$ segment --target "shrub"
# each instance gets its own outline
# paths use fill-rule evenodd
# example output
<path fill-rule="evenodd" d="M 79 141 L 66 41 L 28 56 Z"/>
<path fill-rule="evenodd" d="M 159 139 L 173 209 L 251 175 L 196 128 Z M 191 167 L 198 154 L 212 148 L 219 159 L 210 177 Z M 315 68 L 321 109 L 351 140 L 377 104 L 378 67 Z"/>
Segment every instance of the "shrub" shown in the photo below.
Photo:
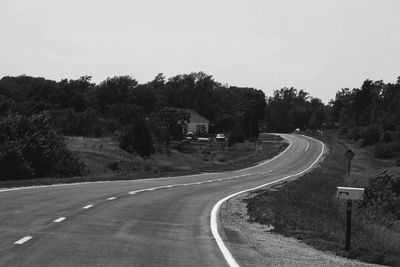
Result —
<path fill-rule="evenodd" d="M 231 146 L 235 144 L 236 143 L 244 143 L 245 141 L 245 137 L 243 132 L 239 130 L 235 130 L 231 132 L 228 139 L 228 146 Z"/>
<path fill-rule="evenodd" d="M 344 135 L 348 133 L 349 129 L 345 126 L 341 127 L 339 131 L 339 135 Z"/>
<path fill-rule="evenodd" d="M 395 155 L 394 151 L 394 147 L 393 143 L 378 143 L 380 144 L 376 144 L 374 153 L 376 158 L 383 158 L 381 159 L 391 158 Z"/>
<path fill-rule="evenodd" d="M 391 174 L 386 171 L 384 171 L 374 178 L 370 179 L 367 187 L 365 188 L 364 199 L 361 205 L 361 207 L 367 208 L 372 210 L 375 214 L 380 215 L 384 214 L 384 217 L 391 217 L 395 220 L 400 220 L 400 174 Z"/>
<path fill-rule="evenodd" d="M 50 117 L 47 112 L 28 117 L 12 114 L 6 117 L 0 118 L 0 180 L 37 178 L 50 177 L 80 176 L 88 173 L 85 164 L 72 154 L 67 148 L 63 137 L 58 135 L 54 126 L 50 121 Z"/>
<path fill-rule="evenodd" d="M 109 163 L 107 167 L 115 173 L 119 172 L 120 170 L 120 162 L 116 161 L 118 162 L 113 162 Z"/>
<path fill-rule="evenodd" d="M 152 133 L 148 124 L 144 119 L 138 118 L 134 123 L 126 127 L 124 131 L 121 136 L 121 141 L 120 139 L 119 147 L 130 153 L 136 152 L 142 157 L 147 157 L 154 153 L 153 140 Z"/>
<path fill-rule="evenodd" d="M 393 136 L 391 132 L 387 131 L 385 131 L 382 138 L 382 142 L 387 143 L 393 142 L 394 138 L 393 140 Z"/>
<path fill-rule="evenodd" d="M 348 133 L 344 136 L 348 139 L 352 139 L 356 141 L 362 138 L 360 129 L 357 127 L 355 127 L 348 131 Z"/>
<path fill-rule="evenodd" d="M 361 137 L 363 138 L 363 142 L 362 145 L 365 146 L 372 145 L 376 143 L 380 140 L 380 134 L 378 128 L 374 126 L 369 126 L 361 131 Z"/>

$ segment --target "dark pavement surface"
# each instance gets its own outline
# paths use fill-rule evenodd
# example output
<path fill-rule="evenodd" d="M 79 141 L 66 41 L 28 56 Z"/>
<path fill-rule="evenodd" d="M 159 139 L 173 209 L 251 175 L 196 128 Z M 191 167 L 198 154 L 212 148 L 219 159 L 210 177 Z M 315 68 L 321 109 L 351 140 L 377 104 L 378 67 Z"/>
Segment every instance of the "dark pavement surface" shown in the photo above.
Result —
<path fill-rule="evenodd" d="M 310 166 L 320 155 L 323 146 L 318 141 L 295 135 L 282 135 L 293 144 L 283 153 L 272 160 L 258 166 L 239 171 L 145 180 L 102 182 L 26 189 L 0 192 L 0 266 L 228 266 L 212 235 L 210 225 L 210 214 L 213 207 L 220 199 L 236 192 L 261 185 L 302 171 Z M 244 266 L 257 266 L 261 264 L 248 244 L 240 238 L 240 234 L 231 232 L 220 227 L 219 233 L 238 263 Z M 32 237 L 23 244 L 14 244 L 25 237 Z M 62 217 L 66 218 L 58 223 L 53 221 Z M 89 205 L 94 205 L 85 209 Z"/>

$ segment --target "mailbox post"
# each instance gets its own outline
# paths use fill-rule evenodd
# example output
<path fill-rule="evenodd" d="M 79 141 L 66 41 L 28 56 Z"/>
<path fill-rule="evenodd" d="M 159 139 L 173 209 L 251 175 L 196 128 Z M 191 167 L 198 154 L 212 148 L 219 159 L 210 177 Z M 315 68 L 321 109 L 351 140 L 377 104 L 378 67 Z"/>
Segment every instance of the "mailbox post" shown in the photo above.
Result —
<path fill-rule="evenodd" d="M 347 199 L 346 216 L 346 228 L 345 245 L 345 249 L 346 251 L 350 250 L 351 229 L 351 222 L 352 204 L 352 200 Z"/>
<path fill-rule="evenodd" d="M 337 187 L 337 198 L 339 199 L 343 199 L 347 200 L 346 215 L 346 227 L 345 246 L 345 250 L 350 250 L 351 230 L 351 221 L 352 205 L 352 201 L 355 200 L 363 200 L 364 188 L 342 187 Z"/>

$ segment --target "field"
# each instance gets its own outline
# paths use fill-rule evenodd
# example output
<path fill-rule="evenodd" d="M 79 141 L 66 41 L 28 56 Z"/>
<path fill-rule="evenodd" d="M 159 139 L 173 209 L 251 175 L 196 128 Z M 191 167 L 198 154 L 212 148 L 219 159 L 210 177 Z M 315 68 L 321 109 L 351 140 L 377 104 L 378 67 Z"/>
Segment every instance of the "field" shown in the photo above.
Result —
<path fill-rule="evenodd" d="M 350 251 L 344 251 L 345 223 L 345 202 L 335 199 L 336 186 L 349 186 L 362 187 L 366 185 L 369 179 L 373 177 L 384 169 L 394 168 L 394 161 L 383 161 L 374 159 L 372 153 L 367 150 L 361 149 L 329 136 L 319 137 L 329 148 L 329 154 L 320 167 L 294 181 L 288 182 L 258 191 L 255 196 L 247 200 L 247 207 L 250 220 L 272 226 L 274 232 L 296 238 L 321 250 L 334 252 L 335 254 L 372 263 L 386 264 L 393 266 L 400 266 L 400 224 L 381 224 L 371 220 L 370 214 L 366 214 L 363 210 L 355 206 L 353 214 L 352 245 Z M 347 172 L 347 160 L 344 156 L 345 151 L 350 147 L 357 154 L 352 163 L 351 176 Z"/>
<path fill-rule="evenodd" d="M 176 144 L 171 145 L 172 148 L 168 154 L 164 147 L 161 153 L 157 148 L 155 154 L 147 159 L 144 159 L 137 155 L 128 153 L 118 147 L 117 143 L 109 138 L 95 138 L 69 137 L 66 139 L 68 148 L 77 154 L 86 164 L 90 171 L 91 175 L 104 175 L 117 174 L 109 165 L 118 161 L 120 165 L 119 173 L 130 173 L 134 172 L 143 174 L 148 173 L 156 174 L 157 173 L 187 171 L 195 172 L 210 171 L 219 171 L 233 169 L 237 169 L 251 165 L 274 155 L 282 149 L 285 145 L 281 138 L 269 135 L 261 135 L 260 140 L 256 145 L 250 142 L 238 143 L 231 147 L 225 146 L 218 142 L 213 142 L 212 144 L 199 142 L 191 142 L 189 148 L 183 153 L 174 148 Z"/>
<path fill-rule="evenodd" d="M 238 143 L 231 147 L 223 147 L 221 143 L 215 142 L 211 145 L 211 150 L 209 143 L 200 143 L 195 142 L 190 145 L 190 150 L 184 153 L 180 152 L 171 145 L 172 148 L 168 154 L 164 148 L 162 153 L 157 149 L 154 155 L 146 159 L 144 159 L 135 154 L 130 154 L 119 148 L 117 143 L 110 138 L 65 137 L 67 147 L 77 155 L 80 159 L 84 161 L 90 172 L 89 176 L 80 177 L 58 178 L 46 178 L 31 180 L 26 180 L 8 181 L 0 182 L 0 187 L 8 187 L 47 184 L 108 180 L 136 179 L 165 176 L 191 174 L 205 172 L 211 172 L 233 170 L 248 167 L 266 159 L 271 158 L 284 149 L 288 145 L 281 138 L 261 133 L 259 141 L 255 144 L 250 142 Z"/>

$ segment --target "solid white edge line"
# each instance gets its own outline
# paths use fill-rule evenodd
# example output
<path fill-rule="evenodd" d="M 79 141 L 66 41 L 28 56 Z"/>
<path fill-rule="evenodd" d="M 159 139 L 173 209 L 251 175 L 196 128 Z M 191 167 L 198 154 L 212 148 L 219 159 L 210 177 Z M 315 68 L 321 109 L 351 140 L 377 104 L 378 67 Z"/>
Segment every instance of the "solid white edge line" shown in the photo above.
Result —
<path fill-rule="evenodd" d="M 93 207 L 95 205 L 86 205 L 88 206 L 84 206 L 83 209 L 88 209 Z"/>
<path fill-rule="evenodd" d="M 67 218 L 65 217 L 61 217 L 57 219 L 52 222 L 58 223 L 63 221 Z"/>
<path fill-rule="evenodd" d="M 325 147 L 324 143 L 316 139 L 307 136 L 303 136 L 317 141 L 322 144 L 322 149 L 320 154 L 316 160 L 307 168 L 299 173 L 290 175 L 272 182 L 267 183 L 259 186 L 241 191 L 230 195 L 218 201 L 214 206 L 211 212 L 210 223 L 212 233 L 223 255 L 229 266 L 234 267 L 240 266 L 239 265 L 230 252 L 223 241 L 218 231 L 218 227 L 217 220 L 219 211 L 222 204 L 227 200 L 240 194 L 251 191 L 283 181 L 293 177 L 298 176 L 306 172 L 312 168 L 320 159 L 324 153 Z M 289 141 L 291 144 L 290 140 Z"/>
<path fill-rule="evenodd" d="M 254 166 L 253 166 L 243 169 L 235 171 L 233 172 L 235 173 L 240 172 L 246 170 L 247 170 L 261 166 L 274 160 L 280 156 L 289 149 L 292 145 L 291 141 L 289 139 L 289 146 L 283 151 L 271 159 L 264 161 Z"/>
<path fill-rule="evenodd" d="M 115 200 L 117 198 L 115 197 L 111 197 L 107 198 L 107 200 Z"/>
<path fill-rule="evenodd" d="M 23 244 L 33 238 L 31 237 L 33 236 L 27 236 L 13 243 L 16 244 L 21 245 Z"/>
<path fill-rule="evenodd" d="M 212 172 L 208 173 L 207 172 L 203 173 L 197 174 L 178 176 L 167 177 L 153 178 L 140 179 L 132 180 L 113 180 L 101 181 L 89 182 L 67 183 L 63 184 L 45 185 L 32 186 L 20 187 L 8 188 L 4 189 L 0 189 L 0 193 L 4 192 L 24 190 L 33 189 L 45 188 L 58 187 L 69 186 L 82 185 L 102 183 L 110 183 L 114 182 L 121 183 L 128 183 L 143 182 L 155 180 L 176 179 L 178 179 L 196 176 L 202 176 L 206 175 L 221 174 L 218 172 Z M 291 144 L 283 151 L 283 152 L 271 159 L 260 163 L 258 165 L 249 167 L 244 169 L 234 171 L 234 173 L 240 172 L 246 170 L 260 166 L 273 160 L 279 156 L 288 149 L 290 148 Z M 271 134 L 280 135 L 277 133 L 269 133 Z"/>

